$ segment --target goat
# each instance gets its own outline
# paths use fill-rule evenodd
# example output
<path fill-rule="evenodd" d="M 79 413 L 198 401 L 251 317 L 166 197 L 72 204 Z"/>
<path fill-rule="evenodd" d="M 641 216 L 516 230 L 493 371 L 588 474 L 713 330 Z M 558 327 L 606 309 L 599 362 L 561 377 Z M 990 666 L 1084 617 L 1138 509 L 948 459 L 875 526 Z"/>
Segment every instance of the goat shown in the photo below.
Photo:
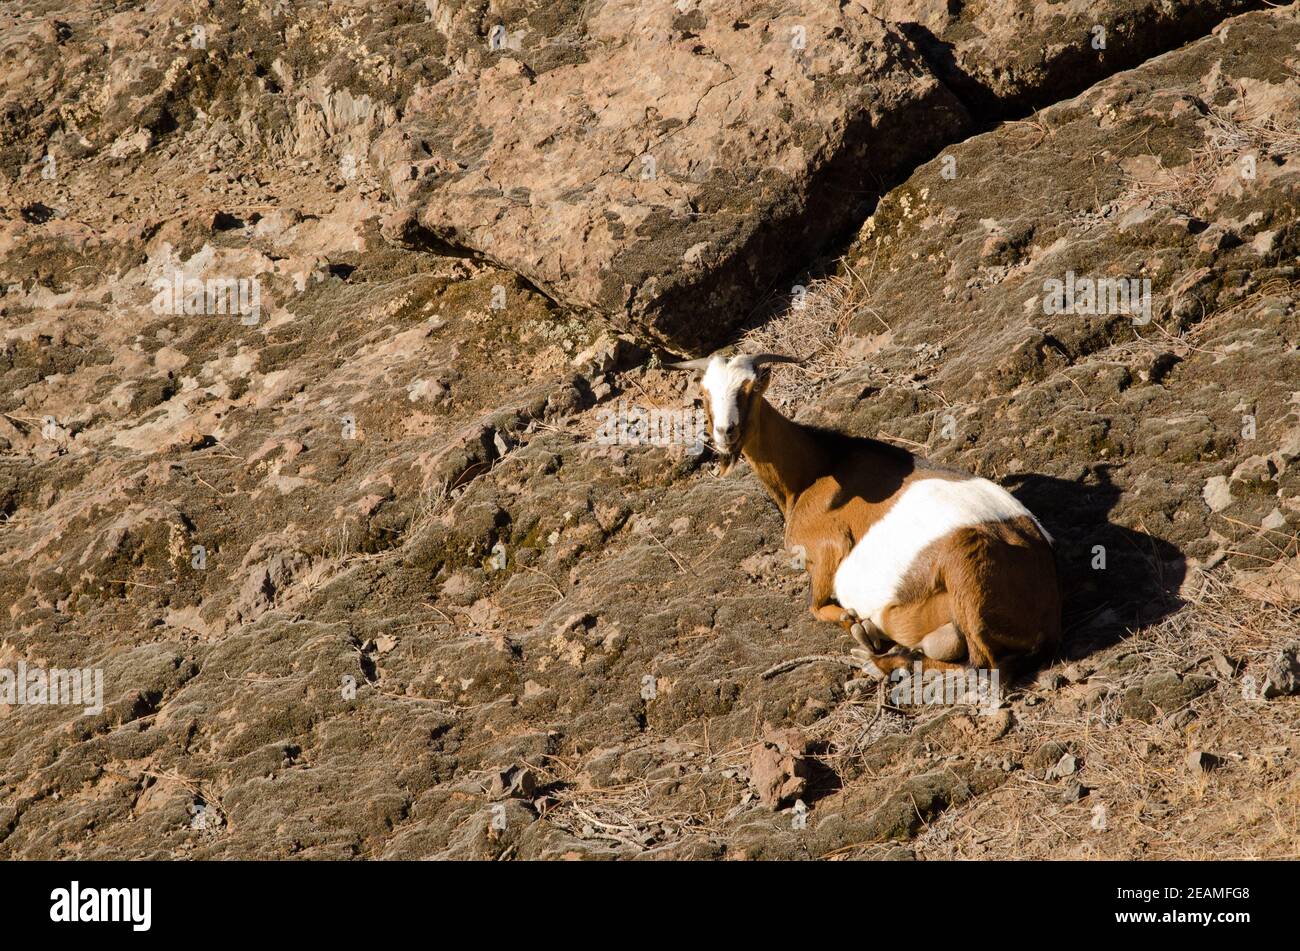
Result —
<path fill-rule="evenodd" d="M 919 650 L 922 669 L 1004 668 L 1013 661 L 1052 653 L 1061 635 L 1061 604 L 1052 539 L 1034 516 L 1005 489 L 988 480 L 930 464 L 898 446 L 797 423 L 783 416 L 764 397 L 773 363 L 799 363 L 789 356 L 761 355 L 715 356 L 669 365 L 698 373 L 711 433 L 724 475 L 743 454 L 783 514 L 787 548 L 803 552 L 811 580 L 811 611 L 817 619 L 841 625 L 866 651 L 868 672 L 882 677 L 914 660 L 907 652 Z M 905 649 L 884 655 L 889 640 Z"/>

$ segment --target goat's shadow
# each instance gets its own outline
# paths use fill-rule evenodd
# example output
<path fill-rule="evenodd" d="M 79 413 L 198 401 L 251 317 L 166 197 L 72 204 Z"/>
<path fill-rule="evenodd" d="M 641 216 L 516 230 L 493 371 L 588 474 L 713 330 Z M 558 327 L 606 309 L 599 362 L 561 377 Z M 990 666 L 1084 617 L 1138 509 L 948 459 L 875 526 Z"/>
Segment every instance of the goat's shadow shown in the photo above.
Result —
<path fill-rule="evenodd" d="M 1179 591 L 1186 573 L 1186 560 L 1178 548 L 1156 537 L 1112 523 L 1109 518 L 1122 493 L 1111 481 L 1107 464 L 1092 466 L 1077 482 L 1033 473 L 1010 477 L 1006 485 L 1036 516 L 1054 538 L 1064 602 L 1064 634 L 1059 656 L 1074 661 L 1119 642 L 1131 629 L 1155 623 L 1182 607 Z"/>

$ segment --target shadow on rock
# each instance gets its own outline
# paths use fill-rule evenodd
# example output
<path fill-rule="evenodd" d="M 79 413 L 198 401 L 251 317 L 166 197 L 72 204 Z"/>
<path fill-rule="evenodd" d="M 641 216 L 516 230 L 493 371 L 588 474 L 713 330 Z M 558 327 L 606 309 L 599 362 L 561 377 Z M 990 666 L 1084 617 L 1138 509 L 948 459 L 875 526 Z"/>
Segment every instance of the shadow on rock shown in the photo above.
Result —
<path fill-rule="evenodd" d="M 1108 465 L 1092 466 L 1078 482 L 1033 473 L 1012 477 L 1007 488 L 1037 516 L 1055 540 L 1064 601 L 1064 635 L 1061 653 L 1066 659 L 1079 659 L 1120 641 L 1130 629 L 1158 622 L 1183 606 L 1179 592 L 1186 573 L 1186 560 L 1178 548 L 1154 536 L 1113 523 L 1109 517 L 1120 498 L 1122 490 L 1111 482 Z"/>

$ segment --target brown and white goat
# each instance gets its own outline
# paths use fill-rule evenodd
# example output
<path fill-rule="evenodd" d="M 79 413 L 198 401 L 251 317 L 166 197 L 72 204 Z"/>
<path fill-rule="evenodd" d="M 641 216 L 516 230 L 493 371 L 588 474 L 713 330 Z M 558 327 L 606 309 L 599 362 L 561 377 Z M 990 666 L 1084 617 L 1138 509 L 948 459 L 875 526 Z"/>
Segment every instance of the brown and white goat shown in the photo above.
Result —
<path fill-rule="evenodd" d="M 889 641 L 920 652 L 924 669 L 1001 668 L 1013 660 L 1052 653 L 1061 635 L 1061 605 L 1052 539 L 1028 510 L 1005 489 L 988 480 L 930 464 L 897 446 L 800 424 L 784 417 L 764 399 L 772 362 L 798 362 L 786 357 L 763 354 L 705 358 L 672 365 L 699 373 L 713 442 L 724 474 L 743 453 L 784 515 L 786 547 L 804 553 L 811 579 L 813 616 L 843 626 L 861 645 L 879 654 Z M 872 658 L 876 673 L 884 675 L 914 659 L 897 652 Z"/>

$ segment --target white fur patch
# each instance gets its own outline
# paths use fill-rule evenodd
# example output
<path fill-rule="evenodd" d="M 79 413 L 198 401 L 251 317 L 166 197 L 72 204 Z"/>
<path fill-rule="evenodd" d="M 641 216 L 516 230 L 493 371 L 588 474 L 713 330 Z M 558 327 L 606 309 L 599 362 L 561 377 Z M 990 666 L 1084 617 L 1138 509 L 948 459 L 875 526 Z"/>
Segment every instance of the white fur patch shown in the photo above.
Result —
<path fill-rule="evenodd" d="M 885 515 L 871 527 L 837 569 L 834 586 L 837 603 L 882 627 L 882 611 L 891 604 L 901 582 L 923 549 L 956 530 L 981 524 L 1033 515 L 1007 491 L 989 480 L 978 478 L 960 481 L 932 478 L 913 482 Z"/>
<path fill-rule="evenodd" d="M 736 357 L 729 361 L 722 357 L 714 357 L 710 362 L 700 384 L 709 400 L 713 424 L 713 437 L 715 445 L 722 446 L 727 426 L 739 424 L 739 391 L 746 381 L 755 381 L 757 377 L 753 370 L 737 363 Z"/>

